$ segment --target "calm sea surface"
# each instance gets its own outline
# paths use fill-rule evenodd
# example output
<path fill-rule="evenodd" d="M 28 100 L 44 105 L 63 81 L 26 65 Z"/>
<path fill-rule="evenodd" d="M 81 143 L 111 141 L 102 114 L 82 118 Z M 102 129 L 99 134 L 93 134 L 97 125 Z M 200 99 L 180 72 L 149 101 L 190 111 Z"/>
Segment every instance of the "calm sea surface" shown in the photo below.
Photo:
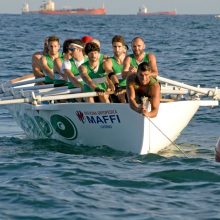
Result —
<path fill-rule="evenodd" d="M 6 109 L 0 105 L 0 219 L 32 219 L 36 220 L 47 219 L 77 219 L 81 220 L 100 219 L 132 219 L 138 220 L 157 219 L 220 219 L 220 165 L 214 161 L 214 149 L 217 139 L 220 135 L 220 108 L 201 108 L 176 142 L 187 155 L 187 158 L 174 146 L 169 147 L 158 155 L 151 154 L 146 156 L 140 156 L 129 153 L 123 153 L 99 146 L 95 148 L 87 147 L 66 146 L 54 141 L 35 141 L 28 139 L 18 127 Z M 134 36 L 142 36 L 146 41 L 149 51 L 156 54 L 160 75 L 196 86 L 215 87 L 220 85 L 220 20 L 211 15 L 203 16 L 176 16 L 170 17 L 162 16 L 148 17 L 126 16 L 102 16 L 98 17 L 80 16 L 44 16 L 0 15 L 0 81 L 8 80 L 31 72 L 31 53 L 42 49 L 43 40 L 46 36 L 54 34 L 59 36 L 62 42 L 68 38 L 79 38 L 85 35 L 91 35 L 99 39 L 102 44 L 102 52 L 111 55 L 111 38 L 116 34 L 124 35 L 129 45 Z"/>

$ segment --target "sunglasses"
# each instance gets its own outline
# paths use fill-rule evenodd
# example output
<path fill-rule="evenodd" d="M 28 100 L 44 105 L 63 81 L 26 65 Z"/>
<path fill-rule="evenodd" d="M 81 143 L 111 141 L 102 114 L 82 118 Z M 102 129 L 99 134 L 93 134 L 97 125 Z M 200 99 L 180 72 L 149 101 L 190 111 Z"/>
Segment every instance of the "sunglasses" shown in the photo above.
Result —
<path fill-rule="evenodd" d="M 68 48 L 68 50 L 72 51 L 76 50 L 76 48 Z"/>

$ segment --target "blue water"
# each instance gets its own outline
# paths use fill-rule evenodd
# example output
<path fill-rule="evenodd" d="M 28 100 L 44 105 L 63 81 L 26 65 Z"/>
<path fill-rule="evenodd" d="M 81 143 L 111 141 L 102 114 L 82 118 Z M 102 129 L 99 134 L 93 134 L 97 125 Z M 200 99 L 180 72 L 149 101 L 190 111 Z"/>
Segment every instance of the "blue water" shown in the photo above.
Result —
<path fill-rule="evenodd" d="M 0 219 L 32 219 L 36 220 L 51 219 L 75 219 L 79 220 L 96 219 L 133 219 L 137 220 L 154 219 L 220 219 L 220 165 L 214 161 L 214 149 L 217 139 L 220 135 L 220 108 L 201 108 L 176 142 L 187 156 L 183 155 L 175 146 L 171 146 L 159 154 L 152 154 L 144 156 L 121 152 L 99 146 L 95 148 L 87 147 L 68 146 L 54 141 L 35 141 L 28 139 L 5 109 L 1 105 L 0 110 Z M 67 38 L 79 38 L 85 35 L 91 35 L 99 39 L 102 44 L 102 52 L 111 55 L 111 38 L 116 34 L 123 34 L 128 44 L 136 36 L 142 36 L 146 41 L 147 49 L 156 54 L 160 75 L 196 86 L 215 87 L 220 85 L 220 45 L 219 41 L 220 31 L 220 20 L 211 15 L 203 16 L 176 16 L 170 17 L 162 16 L 148 17 L 126 16 L 44 16 L 0 15 L 0 82 L 30 73 L 31 69 L 31 53 L 42 49 L 44 37 L 54 34 L 59 36 L 62 42 Z"/>

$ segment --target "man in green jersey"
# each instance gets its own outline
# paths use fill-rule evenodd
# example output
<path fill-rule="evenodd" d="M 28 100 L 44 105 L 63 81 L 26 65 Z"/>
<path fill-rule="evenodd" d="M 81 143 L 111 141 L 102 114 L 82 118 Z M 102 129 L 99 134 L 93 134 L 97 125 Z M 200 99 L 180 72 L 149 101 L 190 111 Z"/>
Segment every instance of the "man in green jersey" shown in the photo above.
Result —
<path fill-rule="evenodd" d="M 60 47 L 59 38 L 56 36 L 50 36 L 48 39 L 48 52 L 47 54 L 42 56 L 41 61 L 42 61 L 42 65 L 45 76 L 45 82 L 48 83 L 53 83 L 54 77 L 54 73 L 53 69 L 54 65 L 54 60 L 59 57 L 61 57 L 61 55 L 59 52 Z"/>
<path fill-rule="evenodd" d="M 70 56 L 69 59 L 65 59 L 62 67 L 64 74 L 68 81 L 68 88 L 74 88 L 78 87 L 81 88 L 83 87 L 83 83 L 78 69 L 80 65 L 87 61 L 88 59 L 88 58 L 84 56 L 83 52 L 84 48 L 84 43 L 80 40 L 82 39 L 73 39 L 71 43 L 66 49 L 69 53 Z"/>
<path fill-rule="evenodd" d="M 152 118 L 157 116 L 158 110 L 159 110 L 160 100 L 160 86 L 158 81 L 151 77 L 152 71 L 150 66 L 148 62 L 143 62 L 138 66 L 137 73 L 138 74 L 130 74 L 127 78 L 127 94 L 129 102 L 131 109 L 132 109 L 138 113 L 142 114 L 143 116 Z M 151 107 L 150 111 L 148 111 L 145 101 L 144 102 L 145 97 L 148 97 L 149 101 L 150 101 Z"/>
<path fill-rule="evenodd" d="M 131 54 L 127 56 L 126 57 L 123 64 L 123 69 L 122 76 L 125 80 L 126 79 L 128 75 L 132 74 L 137 72 L 138 65 L 143 62 L 148 62 L 151 68 L 151 76 L 155 78 L 157 77 L 158 73 L 158 71 L 156 59 L 155 55 L 151 53 L 146 53 L 145 50 L 145 45 L 144 40 L 140 37 L 136 37 L 132 40 L 131 47 L 132 45 L 133 54 Z"/>
<path fill-rule="evenodd" d="M 112 45 L 114 56 L 107 59 L 104 63 L 104 68 L 106 72 L 108 75 L 109 79 L 113 82 L 114 86 L 115 94 L 118 98 L 119 102 L 124 103 L 126 102 L 125 93 L 126 83 L 126 79 L 122 79 L 121 76 L 121 75 L 123 68 L 123 62 L 126 55 L 127 47 L 127 46 L 123 37 L 124 36 L 119 35 L 115 35 L 112 39 Z"/>
<path fill-rule="evenodd" d="M 106 75 L 105 71 L 103 67 L 103 63 L 104 61 L 103 56 L 100 55 L 100 48 L 96 43 L 92 42 L 86 44 L 85 49 L 85 53 L 88 57 L 88 60 L 79 67 L 80 74 L 82 78 L 85 83 L 83 90 L 86 92 L 97 91 L 100 102 L 109 103 L 109 99 L 108 94 L 104 93 L 107 91 L 108 87 Z M 89 96 L 88 100 L 90 103 L 94 102 L 94 98 Z"/>

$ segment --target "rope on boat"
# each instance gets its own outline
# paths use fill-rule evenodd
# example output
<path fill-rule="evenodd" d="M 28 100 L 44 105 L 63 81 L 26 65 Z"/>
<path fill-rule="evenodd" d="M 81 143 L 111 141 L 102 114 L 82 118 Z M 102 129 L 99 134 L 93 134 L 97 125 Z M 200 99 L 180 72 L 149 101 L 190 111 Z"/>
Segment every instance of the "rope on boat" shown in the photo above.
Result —
<path fill-rule="evenodd" d="M 147 117 L 150 122 L 162 133 L 160 134 L 163 134 L 171 143 L 172 144 L 186 157 L 189 158 L 189 157 L 180 147 L 167 136 L 154 122 L 148 117 Z"/>
<path fill-rule="evenodd" d="M 171 143 L 172 144 L 186 157 L 189 158 L 189 157 L 178 145 L 174 142 L 160 129 L 150 118 L 151 117 L 147 117 L 147 118 L 151 124 L 152 123 L 156 128 L 157 129 L 162 133 L 160 134 L 163 134 Z M 147 104 L 148 98 L 148 97 L 143 96 L 141 99 L 143 105 L 147 106 L 148 109 L 148 105 L 149 101 Z"/>

